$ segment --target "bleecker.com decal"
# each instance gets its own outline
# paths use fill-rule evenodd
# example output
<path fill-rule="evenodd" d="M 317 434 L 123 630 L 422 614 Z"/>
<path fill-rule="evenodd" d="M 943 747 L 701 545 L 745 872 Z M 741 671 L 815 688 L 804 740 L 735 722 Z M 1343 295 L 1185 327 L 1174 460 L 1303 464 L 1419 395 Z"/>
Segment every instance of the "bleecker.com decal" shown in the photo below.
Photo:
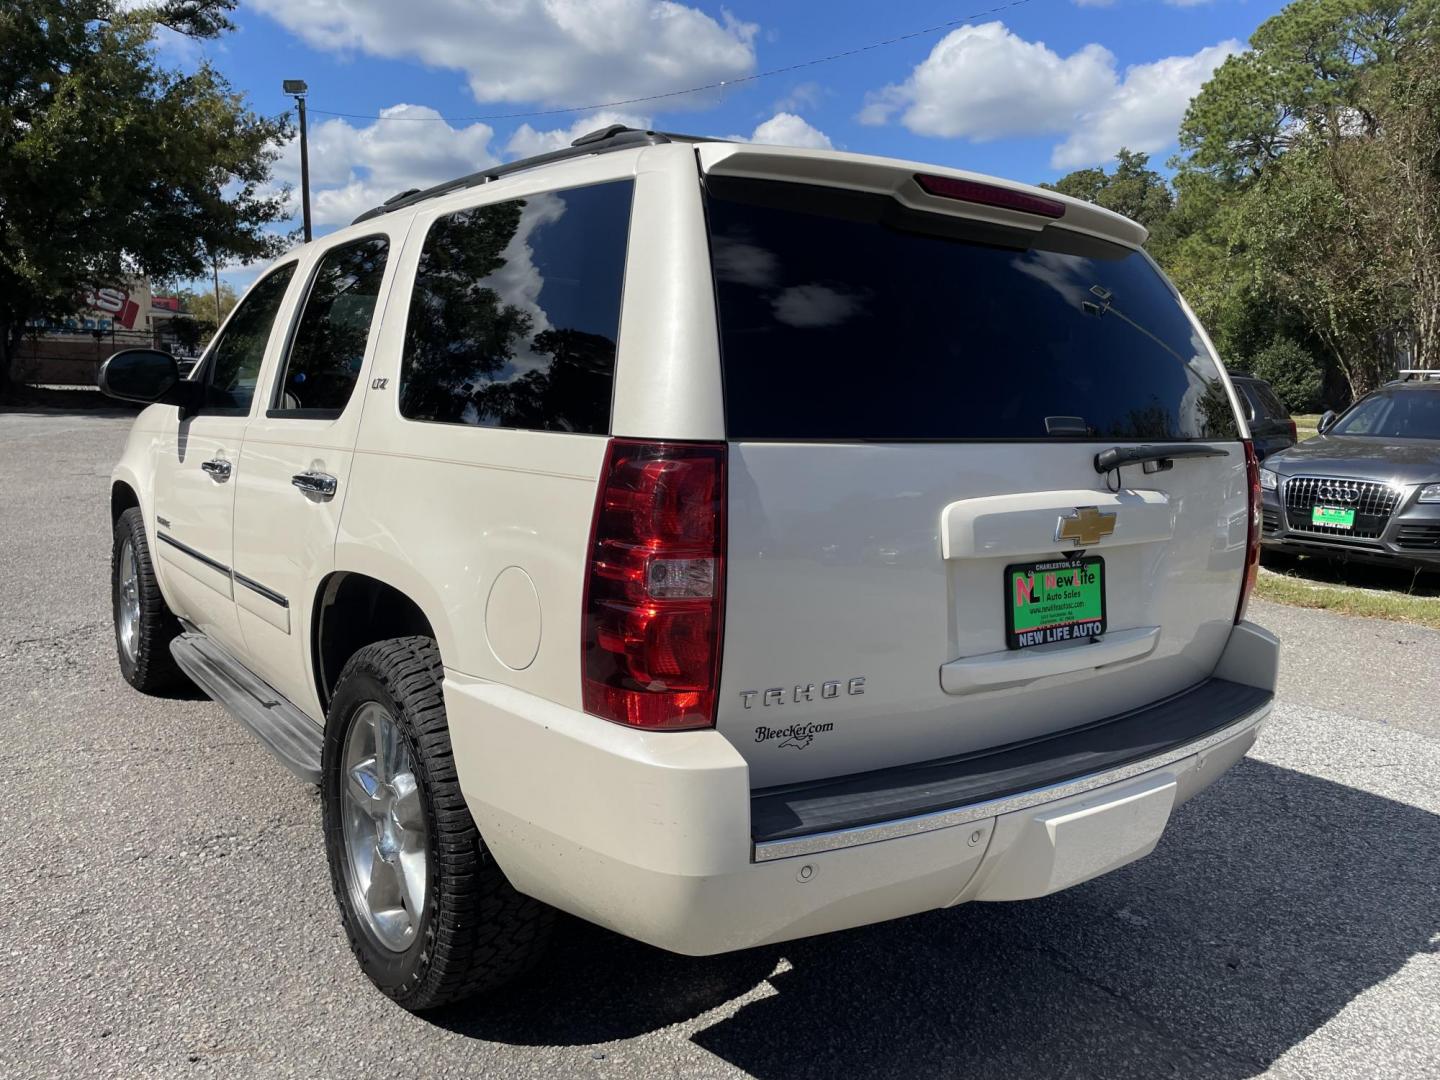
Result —
<path fill-rule="evenodd" d="M 803 749 L 809 746 L 817 734 L 833 731 L 834 723 L 798 723 L 782 728 L 772 728 L 762 725 L 756 727 L 755 742 L 762 743 L 775 739 L 783 739 L 779 745 L 783 748 Z"/>
<path fill-rule="evenodd" d="M 1085 559 L 1012 568 L 1010 575 L 1011 630 L 1013 647 L 1021 647 L 1095 636 L 1104 632 L 1103 565 L 1099 560 Z"/>

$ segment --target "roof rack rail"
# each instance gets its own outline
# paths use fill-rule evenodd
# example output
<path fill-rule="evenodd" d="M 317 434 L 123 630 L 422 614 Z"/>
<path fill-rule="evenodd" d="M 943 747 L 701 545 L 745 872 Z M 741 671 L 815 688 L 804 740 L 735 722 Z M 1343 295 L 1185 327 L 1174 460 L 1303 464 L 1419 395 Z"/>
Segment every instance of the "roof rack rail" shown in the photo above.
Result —
<path fill-rule="evenodd" d="M 614 124 L 580 136 L 568 147 L 503 164 L 424 189 L 412 189 L 398 194 L 355 218 L 352 224 L 357 224 L 442 195 L 488 183 L 518 172 L 564 160 L 641 146 L 662 144 L 674 141 L 702 141 L 695 137 L 630 128 L 620 124 Z"/>

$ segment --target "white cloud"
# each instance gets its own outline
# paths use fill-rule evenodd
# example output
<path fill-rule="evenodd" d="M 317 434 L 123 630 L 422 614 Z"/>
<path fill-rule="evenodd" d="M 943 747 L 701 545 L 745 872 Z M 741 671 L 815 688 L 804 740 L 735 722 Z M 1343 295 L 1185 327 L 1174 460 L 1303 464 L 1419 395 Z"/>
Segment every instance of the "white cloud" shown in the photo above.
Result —
<path fill-rule="evenodd" d="M 864 295 L 817 283 L 811 283 L 783 289 L 771 302 L 777 321 L 798 328 L 816 328 L 837 326 L 850 319 L 863 308 Z"/>
<path fill-rule="evenodd" d="M 1127 68 L 1123 80 L 1097 106 L 1082 113 L 1070 135 L 1051 152 L 1051 165 L 1057 168 L 1077 168 L 1106 160 L 1122 147 L 1151 154 L 1172 144 L 1189 103 L 1220 64 L 1229 56 L 1244 50 L 1243 43 L 1232 39 L 1203 49 L 1190 56 L 1171 57 Z"/>
<path fill-rule="evenodd" d="M 788 112 L 778 112 L 774 116 L 758 125 L 748 138 L 742 135 L 733 135 L 729 137 L 736 141 L 814 149 L 832 149 L 833 145 L 829 137 L 799 116 Z"/>
<path fill-rule="evenodd" d="M 869 95 L 859 120 L 868 124 L 884 123 L 897 112 L 903 125 L 917 134 L 985 141 L 1005 136 L 1048 134 L 1067 130 L 1075 114 L 1106 95 L 1115 82 L 1115 57 L 1105 48 L 1091 43 L 1064 59 L 1040 42 L 1027 42 L 998 22 L 958 28 L 941 40 L 905 81 Z"/>
<path fill-rule="evenodd" d="M 1088 44 L 1064 58 L 1040 42 L 1024 41 L 999 22 L 959 28 L 945 37 L 905 80 L 869 94 L 858 118 L 864 124 L 883 124 L 894 118 L 914 133 L 938 137 L 964 137 L 978 143 L 1004 137 L 1050 135 L 1066 136 L 1052 151 L 1051 166 L 1067 169 L 1105 161 L 1123 146 L 1136 151 L 1155 152 L 1171 144 L 1188 103 L 1225 57 L 1244 48 L 1237 40 L 1225 41 L 1188 56 L 1174 56 L 1127 68 L 1121 76 L 1114 55 L 1098 44 Z"/>
<path fill-rule="evenodd" d="M 537 130 L 527 123 L 521 125 L 513 134 L 505 147 L 505 153 L 517 157 L 525 157 L 567 147 L 578 137 L 614 124 L 622 124 L 631 128 L 650 129 L 652 121 L 649 117 L 607 110 L 603 110 L 580 117 L 568 128 L 545 130 Z"/>
<path fill-rule="evenodd" d="M 712 238 L 713 257 L 717 275 L 721 280 L 731 281 L 757 288 L 767 288 L 773 286 L 779 279 L 779 258 L 767 248 L 728 236 L 717 235 Z"/>
<path fill-rule="evenodd" d="M 1171 6 L 1182 7 L 1194 7 L 1210 3 L 1212 0 L 1165 0 L 1163 1 Z"/>
<path fill-rule="evenodd" d="M 476 100 L 575 104 L 639 96 L 746 75 L 754 68 L 756 25 L 739 21 L 725 12 L 719 21 L 696 8 L 671 0 L 405 0 L 252 0 L 253 4 L 317 49 L 417 60 L 434 67 L 465 72 Z M 696 103 L 683 96 L 669 101 L 674 108 Z"/>
<path fill-rule="evenodd" d="M 408 188 L 421 188 L 486 168 L 499 160 L 490 147 L 493 130 L 481 122 L 457 128 L 441 120 L 433 108 L 401 104 L 382 110 L 379 119 L 359 128 L 339 118 L 313 125 L 309 134 L 312 216 L 317 225 L 345 225 L 363 211 Z M 293 209 L 298 213 L 299 153 L 298 140 L 286 145 L 275 169 L 276 178 L 295 187 L 292 196 Z"/>
<path fill-rule="evenodd" d="M 1109 7 L 1113 5 L 1114 0 L 1073 0 L 1076 6 L 1083 7 Z M 1191 2 L 1203 2 L 1203 0 L 1191 0 Z"/>

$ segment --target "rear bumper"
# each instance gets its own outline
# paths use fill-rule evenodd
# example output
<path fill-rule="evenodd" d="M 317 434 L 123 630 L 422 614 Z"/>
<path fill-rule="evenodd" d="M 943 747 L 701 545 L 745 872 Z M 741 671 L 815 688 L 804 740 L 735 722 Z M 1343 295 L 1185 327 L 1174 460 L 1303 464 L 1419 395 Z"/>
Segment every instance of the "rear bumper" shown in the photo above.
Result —
<path fill-rule="evenodd" d="M 1043 783 L 918 814 L 756 841 L 747 765 L 718 732 L 642 733 L 619 727 L 509 688 L 447 672 L 445 694 L 459 777 L 472 813 L 494 856 L 516 888 L 580 917 L 672 951 L 694 955 L 717 953 L 851 927 L 974 900 L 1009 900 L 1045 895 L 1129 863 L 1154 848 L 1173 808 L 1208 785 L 1245 753 L 1270 709 L 1279 644 L 1264 631 L 1246 624 L 1235 629 L 1216 678 L 1264 691 L 1247 699 L 1240 715 L 1217 715 L 1204 734 L 1122 762 L 1097 757 Z"/>

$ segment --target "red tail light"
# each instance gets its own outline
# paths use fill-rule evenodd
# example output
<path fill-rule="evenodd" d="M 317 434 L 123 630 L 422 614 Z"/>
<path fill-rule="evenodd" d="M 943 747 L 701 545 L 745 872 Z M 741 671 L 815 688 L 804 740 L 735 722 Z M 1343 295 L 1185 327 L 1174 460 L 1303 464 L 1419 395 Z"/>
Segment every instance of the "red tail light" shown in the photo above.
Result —
<path fill-rule="evenodd" d="M 1296 422 L 1292 419 L 1288 419 L 1287 424 L 1292 441 L 1293 442 L 1298 441 L 1298 430 Z"/>
<path fill-rule="evenodd" d="M 1235 617 L 1235 623 L 1241 622 L 1245 615 L 1249 600 L 1255 586 L 1259 571 L 1262 506 L 1262 491 L 1260 483 L 1259 464 L 1252 441 L 1246 439 L 1243 443 L 1245 455 L 1248 491 L 1247 546 L 1244 578 Z"/>
<path fill-rule="evenodd" d="M 669 443 L 611 439 L 602 469 L 589 547 L 582 629 L 582 695 L 585 711 L 611 721 L 651 729 L 681 729 L 713 726 L 718 682 L 724 588 L 726 447 L 722 444 Z"/>
<path fill-rule="evenodd" d="M 915 181 L 927 194 L 1038 215 L 1050 218 L 1061 218 L 1065 212 L 1065 204 L 1059 201 L 999 186 L 955 178 L 916 173 Z"/>

